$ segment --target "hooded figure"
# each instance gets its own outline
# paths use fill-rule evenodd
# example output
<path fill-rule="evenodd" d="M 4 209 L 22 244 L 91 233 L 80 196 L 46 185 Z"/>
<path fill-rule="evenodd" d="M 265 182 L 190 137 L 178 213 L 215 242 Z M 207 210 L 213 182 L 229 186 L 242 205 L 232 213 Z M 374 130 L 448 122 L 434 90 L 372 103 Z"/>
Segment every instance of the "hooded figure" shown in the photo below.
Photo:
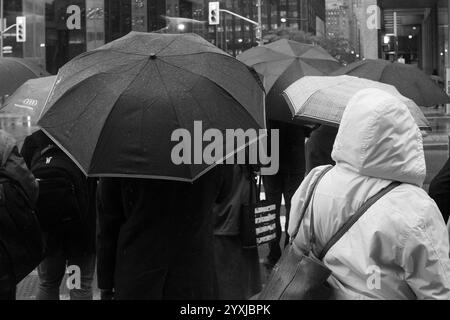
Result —
<path fill-rule="evenodd" d="M 328 281 L 334 291 L 334 299 L 450 299 L 450 279 L 449 236 L 442 216 L 434 202 L 421 187 L 425 177 L 426 169 L 421 134 L 406 106 L 396 98 L 378 89 L 364 89 L 357 94 L 349 101 L 343 116 L 333 149 L 332 156 L 337 165 L 326 174 L 317 186 L 314 199 L 307 211 L 299 232 L 294 240 L 294 248 L 306 251 L 309 246 L 309 221 L 311 205 L 313 206 L 316 238 L 316 252 L 320 251 L 326 243 L 358 208 L 368 199 L 393 181 L 399 181 L 403 183 L 377 201 L 330 250 L 322 261 L 333 272 Z M 324 168 L 319 167 L 312 170 L 293 197 L 289 233 L 297 226 L 306 193 L 311 183 Z"/>

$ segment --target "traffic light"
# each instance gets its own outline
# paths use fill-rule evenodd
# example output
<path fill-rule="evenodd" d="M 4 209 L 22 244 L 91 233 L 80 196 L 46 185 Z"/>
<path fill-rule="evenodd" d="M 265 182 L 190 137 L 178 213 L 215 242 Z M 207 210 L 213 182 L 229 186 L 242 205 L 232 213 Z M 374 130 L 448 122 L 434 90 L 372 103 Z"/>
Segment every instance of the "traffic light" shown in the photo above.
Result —
<path fill-rule="evenodd" d="M 19 42 L 25 42 L 26 40 L 26 17 L 24 16 L 20 16 L 16 17 L 16 41 Z"/>
<path fill-rule="evenodd" d="M 218 1 L 214 2 L 209 2 L 209 8 L 208 15 L 209 25 L 219 25 L 220 21 L 220 6 Z"/>

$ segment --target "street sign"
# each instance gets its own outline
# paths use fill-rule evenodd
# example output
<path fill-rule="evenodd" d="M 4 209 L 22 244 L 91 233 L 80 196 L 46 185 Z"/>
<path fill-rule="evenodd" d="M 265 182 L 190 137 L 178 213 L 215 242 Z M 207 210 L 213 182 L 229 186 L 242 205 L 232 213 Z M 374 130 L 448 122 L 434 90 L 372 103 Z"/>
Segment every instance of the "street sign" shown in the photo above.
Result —
<path fill-rule="evenodd" d="M 209 25 L 219 25 L 220 21 L 220 5 L 218 1 L 214 1 L 216 2 L 209 2 L 209 6 L 208 17 Z"/>
<path fill-rule="evenodd" d="M 16 19 L 16 41 L 19 42 L 26 42 L 26 17 L 24 16 L 17 16 Z"/>

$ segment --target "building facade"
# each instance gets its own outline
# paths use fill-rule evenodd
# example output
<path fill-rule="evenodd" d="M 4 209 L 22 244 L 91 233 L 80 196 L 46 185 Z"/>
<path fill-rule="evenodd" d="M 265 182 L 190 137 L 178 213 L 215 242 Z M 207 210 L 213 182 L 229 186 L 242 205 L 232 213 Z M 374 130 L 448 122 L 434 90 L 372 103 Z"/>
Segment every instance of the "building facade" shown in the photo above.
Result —
<path fill-rule="evenodd" d="M 350 40 L 350 27 L 351 19 L 349 7 L 342 1 L 334 1 L 327 4 L 326 11 L 326 27 L 327 37 L 333 37 L 344 38 Z"/>
<path fill-rule="evenodd" d="M 208 26 L 208 0 L 3 0 L 3 28 L 13 25 L 17 16 L 26 16 L 26 42 L 17 43 L 14 28 L 3 34 L 3 56 L 20 57 L 33 60 L 53 74 L 68 61 L 83 52 L 89 51 L 126 34 L 131 31 L 154 32 L 192 32 L 197 33 L 231 54 L 235 55 L 257 44 L 256 31 L 254 25 L 224 13 L 220 17 L 221 23 L 217 26 Z M 325 31 L 325 0 L 262 0 L 262 35 L 281 28 L 297 28 L 313 34 L 322 35 Z M 257 0 L 220 0 L 220 7 L 257 21 Z"/>

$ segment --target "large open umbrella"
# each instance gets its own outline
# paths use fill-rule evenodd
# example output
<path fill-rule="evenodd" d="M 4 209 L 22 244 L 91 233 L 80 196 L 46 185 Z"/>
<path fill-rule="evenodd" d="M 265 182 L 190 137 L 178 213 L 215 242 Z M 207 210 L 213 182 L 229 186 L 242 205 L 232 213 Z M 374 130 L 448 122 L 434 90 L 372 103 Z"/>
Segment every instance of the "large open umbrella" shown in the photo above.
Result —
<path fill-rule="evenodd" d="M 283 95 L 296 116 L 307 120 L 334 126 L 338 126 L 347 105 L 351 98 L 358 92 L 363 89 L 372 88 L 383 90 L 399 98 L 408 108 L 416 122 L 421 129 L 430 130 L 431 128 L 425 116 L 417 105 L 411 100 L 401 95 L 394 86 L 366 79 L 349 76 L 312 77 L 305 77 L 299 80 L 294 83 L 284 91 Z"/>
<path fill-rule="evenodd" d="M 11 58 L 0 58 L 0 97 L 11 94 L 19 87 L 25 82 L 30 79 L 48 75 L 48 73 L 34 63 L 24 59 L 16 58 Z"/>
<path fill-rule="evenodd" d="M 327 52 L 321 47 L 289 40 L 283 39 L 261 46 L 255 47 L 244 52 L 236 58 L 257 70 L 256 71 L 264 76 L 264 84 L 267 95 L 266 103 L 267 109 L 267 114 L 269 119 L 291 122 L 292 116 L 289 109 L 281 95 L 284 90 L 295 81 L 304 76 L 317 76 L 326 75 L 340 68 L 340 64 Z"/>
<path fill-rule="evenodd" d="M 45 77 L 28 80 L 15 91 L 6 101 L 0 112 L 5 113 L 22 116 L 29 116 L 32 124 L 36 124 L 50 92 L 56 79 L 56 76 L 48 76 L 50 77 Z"/>
<path fill-rule="evenodd" d="M 86 174 L 92 176 L 141 177 L 151 178 L 192 181 L 215 165 L 201 160 L 203 148 L 211 142 L 202 141 L 202 133 L 209 129 L 213 137 L 219 133 L 225 135 L 226 129 L 265 129 L 264 100 L 264 90 L 256 72 L 195 34 L 159 34 L 132 32 L 126 36 L 97 49 L 78 56 L 61 68 L 54 87 L 38 124 L 51 138 L 65 150 Z M 185 148 L 182 159 L 188 159 L 179 165 L 173 158 L 174 147 L 180 144 L 181 135 Z M 232 152 L 217 158 L 217 162 L 249 144 L 247 140 L 236 143 Z M 226 141 L 218 138 L 214 141 L 225 148 Z"/>
<path fill-rule="evenodd" d="M 432 106 L 446 103 L 450 103 L 450 98 L 428 75 L 418 68 L 411 65 L 379 59 L 366 59 L 351 64 L 330 74 L 331 76 L 346 75 L 355 76 L 392 85 L 396 87 L 399 92 L 404 96 L 413 100 L 418 106 Z"/>

